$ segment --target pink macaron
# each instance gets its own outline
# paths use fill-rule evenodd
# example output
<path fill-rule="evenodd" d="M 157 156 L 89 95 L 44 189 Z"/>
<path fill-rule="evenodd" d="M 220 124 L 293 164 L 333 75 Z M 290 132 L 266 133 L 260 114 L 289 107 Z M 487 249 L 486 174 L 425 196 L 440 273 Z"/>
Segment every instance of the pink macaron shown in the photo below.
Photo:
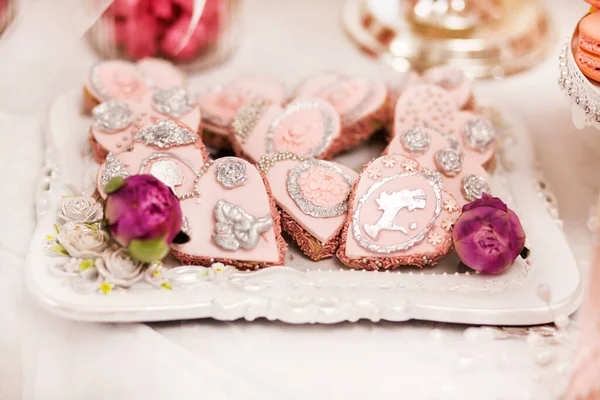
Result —
<path fill-rule="evenodd" d="M 597 9 L 600 9 L 600 0 L 584 0 L 593 7 Z"/>
<path fill-rule="evenodd" d="M 582 72 L 589 78 L 600 81 L 600 13 L 592 13 L 582 19 L 579 25 L 579 46 L 576 52 L 575 57 L 576 62 Z"/>

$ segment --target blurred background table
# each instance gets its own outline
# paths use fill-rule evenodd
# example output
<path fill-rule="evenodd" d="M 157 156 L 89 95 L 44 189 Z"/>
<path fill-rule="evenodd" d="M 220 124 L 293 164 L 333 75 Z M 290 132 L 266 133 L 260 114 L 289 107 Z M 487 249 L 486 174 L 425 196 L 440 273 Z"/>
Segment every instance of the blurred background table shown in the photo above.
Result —
<path fill-rule="evenodd" d="M 421 322 L 340 324 L 332 326 L 294 326 L 266 321 L 225 323 L 207 320 L 176 323 L 113 325 L 82 324 L 53 317 L 32 304 L 21 286 L 21 275 L 29 237 L 35 225 L 33 205 L 33 186 L 43 159 L 43 122 L 39 117 L 2 115 L 0 122 L 0 182 L 0 220 L 3 224 L 0 235 L 0 399 L 196 399 L 295 399 L 318 398 L 347 399 L 382 398 L 441 399 L 548 399 L 557 393 L 557 360 L 540 360 L 524 340 L 471 341 L 465 327 Z M 557 58 L 561 41 L 567 38 L 586 7 L 584 1 L 556 0 L 544 2 L 551 10 L 558 40 L 547 61 L 530 71 L 497 81 L 483 81 L 476 83 L 477 96 L 514 111 L 524 119 L 533 134 L 540 166 L 558 198 L 565 231 L 584 272 L 589 264 L 590 235 L 585 222 L 598 190 L 597 172 L 600 168 L 600 139 L 594 130 L 577 131 L 572 125 L 568 103 L 557 86 Z M 292 84 L 311 72 L 327 69 L 386 79 L 400 78 L 393 70 L 360 53 L 342 32 L 339 19 L 342 1 L 246 0 L 243 5 L 243 33 L 237 53 L 226 64 L 190 78 L 192 89 L 242 73 L 256 72 L 275 75 Z M 76 49 L 57 56 L 70 60 L 55 78 L 56 86 L 65 90 L 81 84 L 82 78 L 96 58 L 83 41 Z"/>

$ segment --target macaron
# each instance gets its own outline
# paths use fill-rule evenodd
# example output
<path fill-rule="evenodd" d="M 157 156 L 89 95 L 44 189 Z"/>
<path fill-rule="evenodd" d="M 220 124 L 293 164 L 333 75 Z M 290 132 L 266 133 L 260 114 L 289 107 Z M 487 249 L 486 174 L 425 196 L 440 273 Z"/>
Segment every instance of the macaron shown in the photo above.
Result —
<path fill-rule="evenodd" d="M 596 9 L 600 9 L 600 0 L 585 0 L 586 2 Z"/>
<path fill-rule="evenodd" d="M 600 13 L 592 13 L 581 20 L 579 24 L 579 44 L 575 56 L 575 60 L 581 71 L 589 78 L 595 80 L 600 81 Z"/>

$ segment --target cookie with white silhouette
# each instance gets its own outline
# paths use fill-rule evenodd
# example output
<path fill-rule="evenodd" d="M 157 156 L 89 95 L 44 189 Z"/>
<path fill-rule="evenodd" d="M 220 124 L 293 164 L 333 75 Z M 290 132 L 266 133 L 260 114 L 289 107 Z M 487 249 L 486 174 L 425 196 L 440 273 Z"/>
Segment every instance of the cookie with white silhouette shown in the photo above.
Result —
<path fill-rule="evenodd" d="M 441 188 L 439 177 L 421 166 L 414 158 L 400 154 L 390 154 L 377 158 L 366 165 L 355 184 L 349 199 L 348 214 L 341 233 L 341 243 L 336 256 L 347 266 L 354 269 L 381 270 L 410 266 L 424 267 L 434 265 L 452 250 L 452 231 L 454 222 L 460 213 L 460 207 L 452 196 Z"/>

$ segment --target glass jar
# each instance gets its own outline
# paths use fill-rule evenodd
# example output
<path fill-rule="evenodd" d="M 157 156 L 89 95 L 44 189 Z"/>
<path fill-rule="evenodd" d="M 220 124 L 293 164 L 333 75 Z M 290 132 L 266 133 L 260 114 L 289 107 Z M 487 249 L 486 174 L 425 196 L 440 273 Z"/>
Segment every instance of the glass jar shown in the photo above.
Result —
<path fill-rule="evenodd" d="M 158 57 L 170 60 L 186 69 L 198 69 L 223 60 L 231 53 L 237 38 L 237 24 L 238 0 L 116 0 L 89 31 L 87 37 L 90 44 L 103 58 L 120 58 L 134 61 L 147 57 Z"/>

